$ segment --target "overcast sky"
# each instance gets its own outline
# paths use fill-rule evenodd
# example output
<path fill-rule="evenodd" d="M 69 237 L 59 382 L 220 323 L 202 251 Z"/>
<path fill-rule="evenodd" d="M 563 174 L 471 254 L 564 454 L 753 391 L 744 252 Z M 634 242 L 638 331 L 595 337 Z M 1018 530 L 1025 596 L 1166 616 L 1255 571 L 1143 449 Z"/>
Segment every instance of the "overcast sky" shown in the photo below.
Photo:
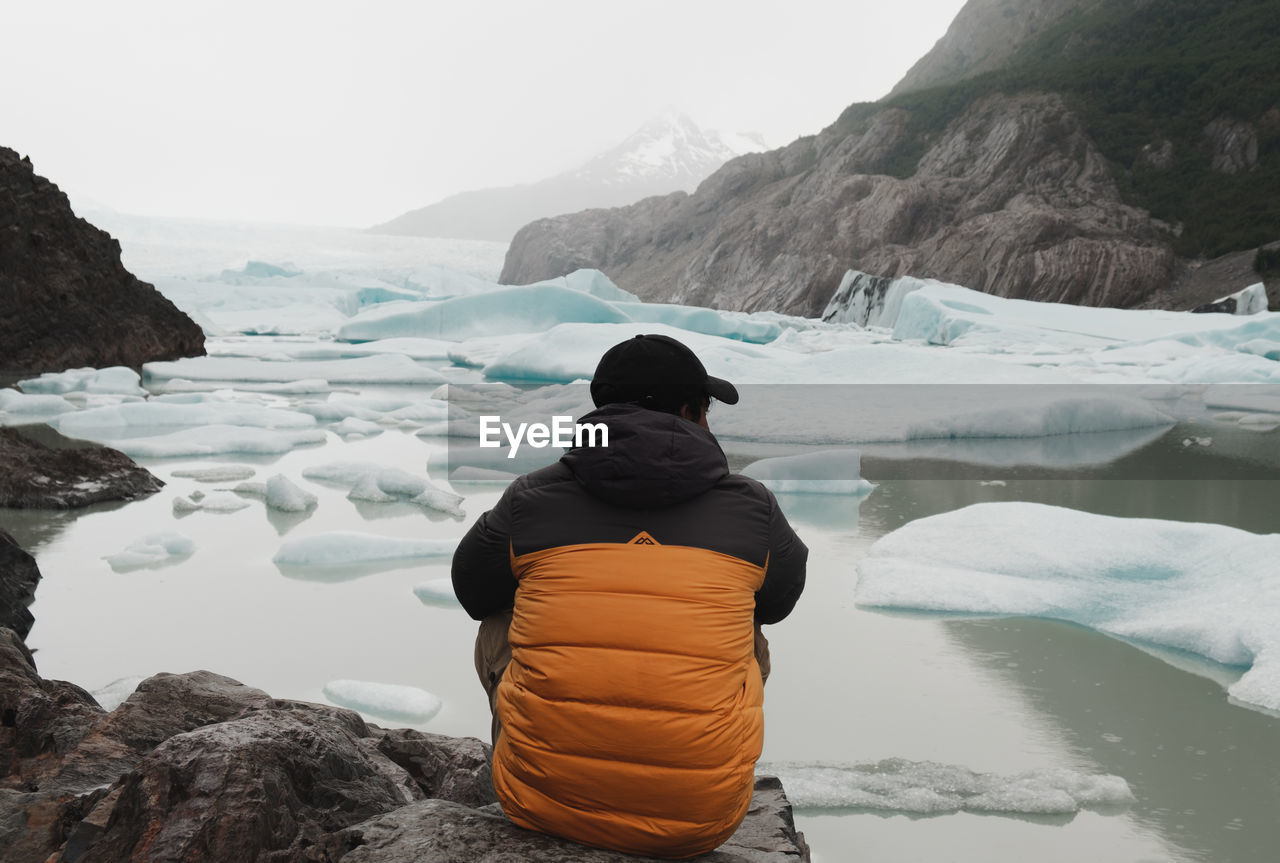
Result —
<path fill-rule="evenodd" d="M 690 0 L 507 2 L 279 2 L 275 0 L 195 2 L 96 1 L 7 3 L 3 13 L 4 47 L 0 54 L 0 144 L 30 156 L 37 171 L 72 192 L 123 211 L 155 215 L 357 226 L 375 224 L 458 191 L 537 180 L 577 166 L 670 106 L 706 128 L 760 132 L 772 147 L 819 131 L 852 102 L 877 100 L 941 37 L 965 0 L 779 0 Z"/>

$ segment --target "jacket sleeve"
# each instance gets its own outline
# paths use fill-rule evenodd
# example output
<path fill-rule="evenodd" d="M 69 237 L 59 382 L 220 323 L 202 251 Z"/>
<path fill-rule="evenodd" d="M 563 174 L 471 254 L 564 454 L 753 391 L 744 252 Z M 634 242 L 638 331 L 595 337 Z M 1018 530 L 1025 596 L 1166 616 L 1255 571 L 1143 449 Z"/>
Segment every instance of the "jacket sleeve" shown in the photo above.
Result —
<path fill-rule="evenodd" d="M 769 553 L 764 582 L 756 594 L 755 621 L 762 624 L 772 624 L 784 619 L 793 609 L 803 590 L 805 583 L 808 549 L 791 527 L 770 491 Z"/>
<path fill-rule="evenodd" d="M 451 578 L 455 594 L 462 606 L 474 620 L 481 620 L 495 612 L 512 607 L 516 589 L 516 582 L 511 567 L 511 522 L 512 496 L 516 483 L 511 483 L 494 508 L 480 516 L 460 542 L 452 558 Z"/>

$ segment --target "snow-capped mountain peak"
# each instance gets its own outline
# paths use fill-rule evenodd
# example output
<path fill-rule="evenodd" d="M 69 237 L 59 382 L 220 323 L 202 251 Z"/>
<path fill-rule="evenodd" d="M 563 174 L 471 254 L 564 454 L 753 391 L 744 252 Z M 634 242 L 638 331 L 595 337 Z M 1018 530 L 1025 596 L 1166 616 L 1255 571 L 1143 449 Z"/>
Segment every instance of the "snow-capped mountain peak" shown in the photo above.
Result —
<path fill-rule="evenodd" d="M 744 153 L 768 149 L 761 136 L 755 133 L 725 133 L 702 129 L 685 114 L 669 110 L 646 122 L 618 145 L 601 154 L 570 174 L 573 178 L 611 185 L 620 185 L 643 181 L 665 182 L 673 189 L 679 188 L 690 191 L 726 161 Z"/>

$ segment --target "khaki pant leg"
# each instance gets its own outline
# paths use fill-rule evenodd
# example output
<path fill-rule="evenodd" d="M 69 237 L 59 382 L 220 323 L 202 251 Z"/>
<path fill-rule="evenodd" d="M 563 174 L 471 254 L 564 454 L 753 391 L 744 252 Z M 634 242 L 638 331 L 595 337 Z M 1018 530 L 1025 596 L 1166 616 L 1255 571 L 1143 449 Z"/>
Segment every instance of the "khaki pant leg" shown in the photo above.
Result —
<path fill-rule="evenodd" d="M 502 728 L 496 710 L 496 704 L 498 685 L 512 657 L 509 641 L 509 631 L 513 617 L 513 609 L 507 609 L 488 616 L 481 622 L 475 644 L 474 658 L 476 671 L 488 697 L 491 711 L 491 742 L 495 744 Z"/>

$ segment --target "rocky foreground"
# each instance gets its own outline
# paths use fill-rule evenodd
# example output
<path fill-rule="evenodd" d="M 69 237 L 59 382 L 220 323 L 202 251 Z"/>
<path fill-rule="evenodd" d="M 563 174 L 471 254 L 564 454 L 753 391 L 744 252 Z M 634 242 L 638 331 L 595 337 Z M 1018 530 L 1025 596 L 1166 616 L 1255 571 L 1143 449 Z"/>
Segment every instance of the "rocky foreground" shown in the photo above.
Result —
<path fill-rule="evenodd" d="M 64 193 L 54 184 L 34 172 L 30 161 L 8 148 L 0 147 L 0 322 L 0 373 L 57 371 L 86 366 L 100 368 L 121 365 L 137 368 L 147 361 L 172 359 L 205 354 L 203 331 L 151 285 L 139 280 L 122 266 L 119 242 L 74 214 Z"/>
<path fill-rule="evenodd" d="M 208 671 L 152 676 L 113 712 L 105 712 L 86 691 L 70 683 L 41 679 L 30 654 L 14 631 L 0 628 L 0 858 L 8 863 L 113 863 L 120 861 L 167 861 L 405 863 L 464 863 L 468 861 L 555 861 L 559 863 L 619 863 L 647 859 L 589 848 L 516 828 L 495 803 L 489 767 L 490 748 L 479 740 L 378 728 L 347 709 L 280 699 Z M 808 849 L 794 827 L 791 808 L 777 779 L 760 777 L 746 822 L 724 847 L 697 859 L 713 863 L 765 863 L 808 860 Z"/>
<path fill-rule="evenodd" d="M 48 446 L 31 436 L 10 428 L 0 428 L 0 508 L 35 509 L 71 509 L 105 501 L 137 499 L 160 490 L 164 483 L 123 453 L 111 448 L 63 438 L 55 433 L 46 432 L 45 436 L 60 445 Z"/>

